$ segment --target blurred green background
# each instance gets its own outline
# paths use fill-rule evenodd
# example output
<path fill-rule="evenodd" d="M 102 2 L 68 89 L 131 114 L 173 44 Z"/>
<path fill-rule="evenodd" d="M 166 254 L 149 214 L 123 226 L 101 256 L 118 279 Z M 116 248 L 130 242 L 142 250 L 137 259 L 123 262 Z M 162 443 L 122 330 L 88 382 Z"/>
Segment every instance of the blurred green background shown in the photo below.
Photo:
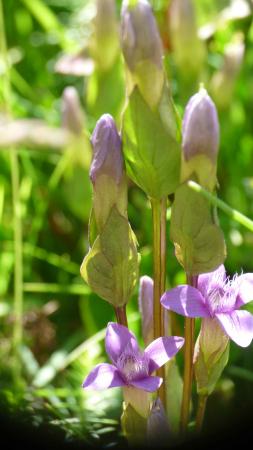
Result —
<path fill-rule="evenodd" d="M 89 138 L 97 119 L 105 112 L 111 113 L 119 124 L 125 95 L 123 62 L 117 34 L 107 41 L 100 40 L 99 25 L 96 21 L 96 0 L 2 0 L 0 24 L 0 312 L 0 401 L 2 410 L 21 421 L 39 427 L 46 423 L 69 440 L 104 446 L 114 443 L 119 446 L 122 439 L 119 434 L 120 394 L 117 390 L 87 394 L 80 388 L 84 377 L 95 364 L 104 360 L 103 330 L 109 320 L 115 320 L 110 306 L 91 292 L 79 275 L 80 265 L 88 249 L 88 225 L 92 193 L 88 176 L 91 153 Z M 173 15 L 173 6 L 169 0 L 152 0 L 152 4 L 164 43 L 165 65 L 176 106 L 181 117 L 189 97 L 198 90 L 202 81 L 217 105 L 220 123 L 220 149 L 218 167 L 219 197 L 249 217 L 253 216 L 253 42 L 252 1 L 195 0 L 190 11 L 177 22 Z M 206 429 L 219 424 L 226 410 L 227 420 L 239 409 L 253 407 L 253 348 L 241 350 L 232 344 L 230 361 L 213 396 L 207 414 Z M 129 181 L 129 219 L 138 239 L 141 256 L 140 274 L 152 275 L 152 235 L 150 206 L 143 192 Z M 225 234 L 228 255 L 226 265 L 228 273 L 253 271 L 253 234 L 220 211 L 220 224 Z M 79 94 L 82 122 L 81 130 L 75 132 L 64 114 L 63 89 L 73 85 Z M 168 242 L 167 287 L 184 282 L 184 275 L 174 256 L 173 245 Z M 141 339 L 137 292 L 128 305 L 130 327 Z M 118 0 L 116 4 L 118 21 L 122 2 Z M 22 346 L 16 346 L 22 336 Z"/>

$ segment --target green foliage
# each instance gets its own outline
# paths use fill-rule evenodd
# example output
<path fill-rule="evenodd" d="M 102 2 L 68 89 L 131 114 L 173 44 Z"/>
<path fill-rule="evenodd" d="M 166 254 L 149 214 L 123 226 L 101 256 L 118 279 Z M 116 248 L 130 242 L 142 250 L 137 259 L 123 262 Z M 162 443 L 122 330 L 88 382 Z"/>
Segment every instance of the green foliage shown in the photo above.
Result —
<path fill-rule="evenodd" d="M 210 209 L 210 202 L 206 199 L 190 189 L 187 185 L 183 184 L 176 190 L 174 202 L 172 206 L 171 223 L 171 238 L 174 243 L 176 256 L 179 262 L 184 268 L 186 272 L 195 275 L 215 270 L 218 266 L 224 262 L 226 255 L 226 251 L 224 237 L 220 228 L 214 224 Z"/>
<path fill-rule="evenodd" d="M 103 229 L 94 242 L 92 247 L 82 263 L 81 269 L 81 273 L 85 281 L 88 283 L 92 290 L 115 307 L 119 307 L 125 305 L 130 298 L 137 281 L 138 275 L 138 256 L 136 248 L 136 240 L 127 219 L 120 215 L 116 207 L 113 207 L 106 223 Z"/>
<path fill-rule="evenodd" d="M 167 88 L 165 86 L 159 108 L 152 112 L 149 107 L 140 94 L 138 88 L 135 88 L 130 97 L 123 116 L 123 149 L 128 173 L 135 183 L 143 189 L 147 195 L 154 199 L 158 199 L 174 192 L 179 182 L 180 160 L 180 149 L 177 139 L 177 132 L 173 107 Z M 164 111 L 164 104 L 167 104 L 167 109 Z"/>

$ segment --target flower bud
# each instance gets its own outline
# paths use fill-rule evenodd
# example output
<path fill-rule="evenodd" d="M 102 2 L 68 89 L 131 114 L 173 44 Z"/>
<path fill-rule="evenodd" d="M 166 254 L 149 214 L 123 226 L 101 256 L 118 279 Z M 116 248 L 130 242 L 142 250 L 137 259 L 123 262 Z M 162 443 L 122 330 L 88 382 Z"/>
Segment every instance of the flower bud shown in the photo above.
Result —
<path fill-rule="evenodd" d="M 105 174 L 114 179 L 114 180 L 118 185 L 123 175 L 123 157 L 121 147 L 122 146 L 120 137 L 113 119 L 109 114 L 104 114 L 98 121 L 92 136 L 91 141 L 93 149 L 93 158 L 90 171 L 90 177 L 93 184 L 95 184 L 97 178 L 101 175 Z"/>
<path fill-rule="evenodd" d="M 224 332 L 216 318 L 204 318 L 202 321 L 200 333 L 195 346 L 194 359 L 194 367 L 198 394 L 203 395 L 210 395 L 213 391 L 220 377 L 222 372 L 228 361 L 229 349 L 229 337 Z"/>
<path fill-rule="evenodd" d="M 132 86 L 137 84 L 144 98 L 151 107 L 156 106 L 161 94 L 164 82 L 164 78 L 162 58 L 163 54 L 161 40 L 154 16 L 150 4 L 145 0 L 140 0 L 133 2 L 129 0 L 124 0 L 121 15 L 122 19 L 121 24 L 121 42 L 123 54 L 128 68 L 132 76 Z"/>
<path fill-rule="evenodd" d="M 153 281 L 151 277 L 145 276 L 140 277 L 139 298 L 138 297 L 139 304 L 139 309 L 141 314 L 142 320 L 142 333 L 144 342 L 146 346 L 151 343 L 154 337 L 153 334 Z"/>
<path fill-rule="evenodd" d="M 110 69 L 114 63 L 116 58 L 119 53 L 119 33 L 116 10 L 115 0 L 96 0 L 96 15 L 93 21 L 93 33 L 90 42 L 90 50 L 92 55 L 100 70 L 106 71 Z"/>
<path fill-rule="evenodd" d="M 161 439 L 166 443 L 170 437 L 170 431 L 167 417 L 163 406 L 160 399 L 158 397 L 153 403 L 150 414 L 148 418 L 147 427 L 147 436 L 149 445 L 153 446 L 157 446 L 157 444 Z"/>
<path fill-rule="evenodd" d="M 94 193 L 93 198 L 93 206 L 97 228 L 100 232 L 107 220 L 114 204 L 117 208 L 119 213 L 127 218 L 127 187 L 122 151 L 121 139 L 113 119 L 109 114 L 104 114 L 99 120 L 92 135 L 91 141 L 93 149 L 93 158 L 90 170 L 90 176 L 93 186 Z"/>
<path fill-rule="evenodd" d="M 153 323 L 153 285 L 154 287 L 153 279 L 145 275 L 140 278 L 139 296 L 138 299 L 139 305 L 139 309 L 141 314 L 142 322 L 142 333 L 144 342 L 146 346 L 150 344 L 154 340 Z M 164 323 L 165 335 L 169 334 L 168 333 L 169 323 L 169 317 L 168 313 L 166 309 L 164 309 Z"/>
<path fill-rule="evenodd" d="M 79 135 L 83 132 L 82 131 L 84 124 L 84 116 L 82 111 L 78 94 L 77 90 L 74 87 L 70 86 L 64 89 L 62 101 L 62 123 L 63 127 L 74 134 Z"/>
<path fill-rule="evenodd" d="M 185 160 L 187 161 L 196 155 L 203 154 L 207 156 L 212 161 L 216 164 L 219 142 L 219 126 L 216 108 L 213 102 L 203 87 L 201 87 L 198 93 L 191 97 L 187 105 L 183 121 L 183 151 Z"/>

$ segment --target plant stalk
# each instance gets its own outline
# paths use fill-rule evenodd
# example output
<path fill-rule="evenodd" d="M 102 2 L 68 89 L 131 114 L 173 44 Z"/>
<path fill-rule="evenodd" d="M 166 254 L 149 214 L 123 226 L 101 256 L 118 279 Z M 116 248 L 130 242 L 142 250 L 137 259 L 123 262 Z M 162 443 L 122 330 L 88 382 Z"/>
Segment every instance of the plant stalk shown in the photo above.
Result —
<path fill-rule="evenodd" d="M 164 335 L 164 312 L 160 302 L 160 299 L 165 289 L 166 267 L 166 199 L 160 200 L 151 199 L 153 227 L 153 275 L 154 283 L 153 306 L 153 314 L 154 340 Z M 159 390 L 158 394 L 162 403 L 166 408 L 166 397 L 165 374 L 165 367 L 163 366 L 157 370 L 157 375 L 161 377 L 164 381 Z"/>
<path fill-rule="evenodd" d="M 181 411 L 181 421 L 180 425 L 181 431 L 184 435 L 186 433 L 189 419 L 192 388 L 193 370 L 194 339 L 195 320 L 191 318 L 185 318 L 185 334 L 184 357 L 184 370 L 183 389 L 183 393 Z M 197 284 L 197 276 L 193 276 L 187 273 L 187 284 L 188 284 L 196 288 Z"/>
<path fill-rule="evenodd" d="M 114 308 L 117 321 L 120 325 L 122 325 L 126 327 L 128 327 L 128 323 L 126 311 L 126 305 L 125 305 L 121 307 L 116 307 Z"/>
<path fill-rule="evenodd" d="M 199 395 L 198 404 L 198 406 L 196 418 L 196 429 L 198 433 L 200 433 L 202 429 L 205 413 L 208 396 L 206 395 Z"/>

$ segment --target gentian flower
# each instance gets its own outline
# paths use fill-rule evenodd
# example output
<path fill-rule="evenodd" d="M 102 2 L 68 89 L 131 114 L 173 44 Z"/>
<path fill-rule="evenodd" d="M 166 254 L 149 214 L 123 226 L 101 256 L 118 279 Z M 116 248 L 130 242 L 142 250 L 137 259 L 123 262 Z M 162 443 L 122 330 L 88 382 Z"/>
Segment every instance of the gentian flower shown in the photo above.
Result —
<path fill-rule="evenodd" d="M 162 296 L 161 301 L 162 305 L 166 308 L 184 316 L 193 318 L 200 317 L 213 319 L 217 321 L 222 328 L 225 334 L 237 344 L 242 347 L 249 346 L 253 338 L 253 316 L 247 311 L 238 309 L 242 306 L 253 300 L 253 273 L 247 273 L 240 276 L 236 275 L 231 279 L 227 277 L 224 266 L 220 265 L 216 270 L 210 273 L 203 274 L 198 277 L 198 281 L 197 288 L 187 285 L 181 285 L 167 292 Z"/>
<path fill-rule="evenodd" d="M 175 336 L 167 337 L 161 337 L 152 342 L 143 352 L 139 349 L 137 341 L 134 335 L 125 327 L 116 323 L 110 322 L 107 327 L 105 342 L 106 351 L 112 362 L 112 364 L 105 363 L 99 364 L 92 370 L 83 383 L 83 388 L 90 389 L 101 390 L 114 387 L 131 387 L 143 390 L 149 392 L 154 392 L 161 386 L 163 379 L 157 376 L 151 376 L 152 373 L 172 358 L 180 349 L 184 343 L 184 338 Z"/>

